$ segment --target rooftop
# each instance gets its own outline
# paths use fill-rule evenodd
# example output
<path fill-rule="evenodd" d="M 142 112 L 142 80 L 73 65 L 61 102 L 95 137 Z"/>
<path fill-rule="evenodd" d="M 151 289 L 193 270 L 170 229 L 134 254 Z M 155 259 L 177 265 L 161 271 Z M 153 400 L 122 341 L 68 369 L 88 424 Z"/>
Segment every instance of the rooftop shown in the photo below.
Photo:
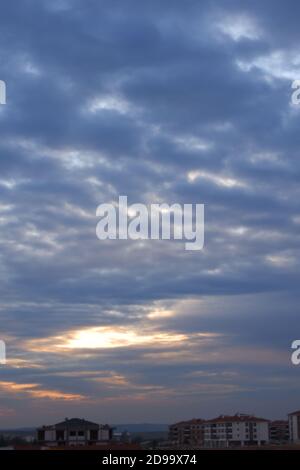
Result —
<path fill-rule="evenodd" d="M 82 428 L 97 429 L 97 430 L 100 428 L 109 429 L 109 425 L 100 425 L 96 423 L 84 419 L 78 418 L 69 418 L 71 419 L 66 418 L 64 421 L 57 423 L 53 425 L 49 425 L 40 427 L 39 429 L 61 429 L 59 430 L 66 429 L 75 429 Z"/>
<path fill-rule="evenodd" d="M 300 415 L 300 410 L 297 411 L 293 412 L 292 412 L 288 414 L 288 416 L 295 415 Z"/>
<path fill-rule="evenodd" d="M 237 422 L 268 422 L 268 420 L 263 418 L 257 417 L 253 415 L 241 414 L 236 414 L 231 416 L 229 415 L 221 415 L 213 419 L 205 421 L 209 424 L 212 423 L 216 423 Z"/>

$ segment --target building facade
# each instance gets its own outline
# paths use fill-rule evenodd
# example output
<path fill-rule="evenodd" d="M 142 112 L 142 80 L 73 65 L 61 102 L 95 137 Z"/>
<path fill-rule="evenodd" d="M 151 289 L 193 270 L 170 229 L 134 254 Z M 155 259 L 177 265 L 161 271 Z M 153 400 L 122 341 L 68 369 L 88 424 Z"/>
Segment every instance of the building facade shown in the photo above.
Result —
<path fill-rule="evenodd" d="M 277 420 L 269 423 L 269 439 L 271 443 L 278 444 L 283 444 L 288 442 L 289 440 L 289 422 L 285 420 Z"/>
<path fill-rule="evenodd" d="M 291 413 L 288 415 L 289 429 L 289 433 L 290 441 L 294 443 L 300 443 L 300 410 Z"/>
<path fill-rule="evenodd" d="M 204 420 L 200 419 L 191 419 L 193 420 L 179 422 L 169 426 L 169 440 L 175 445 L 183 445 L 198 446 L 202 446 L 204 441 L 204 430 L 203 428 Z"/>
<path fill-rule="evenodd" d="M 43 426 L 37 429 L 37 440 L 40 445 L 54 446 L 87 445 L 94 445 L 112 440 L 112 429 L 107 425 L 101 425 L 82 419 L 74 418 L 70 419 L 66 418 L 65 421 L 49 426 Z"/>
<path fill-rule="evenodd" d="M 265 445 L 269 440 L 269 431 L 268 420 L 250 415 L 242 414 L 237 414 L 233 416 L 222 415 L 214 419 L 206 421 L 204 425 L 204 446 L 210 448 L 223 448 L 244 446 Z"/>

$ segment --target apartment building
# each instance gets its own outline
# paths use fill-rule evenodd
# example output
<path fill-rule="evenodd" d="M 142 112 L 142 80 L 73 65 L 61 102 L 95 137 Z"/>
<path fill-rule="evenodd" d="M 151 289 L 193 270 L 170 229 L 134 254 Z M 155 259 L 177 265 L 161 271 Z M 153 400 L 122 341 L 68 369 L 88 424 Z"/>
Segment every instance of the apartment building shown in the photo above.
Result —
<path fill-rule="evenodd" d="M 203 428 L 204 420 L 200 419 L 191 419 L 193 420 L 179 422 L 169 426 L 169 441 L 176 445 L 202 446 L 204 439 L 204 432 Z"/>
<path fill-rule="evenodd" d="M 112 429 L 107 425 L 101 425 L 82 419 L 74 418 L 70 419 L 66 418 L 65 421 L 53 425 L 43 426 L 37 429 L 37 440 L 40 445 L 55 446 L 63 446 L 96 445 L 112 439 Z"/>
<path fill-rule="evenodd" d="M 275 421 L 271 421 L 269 424 L 269 439 L 271 443 L 278 444 L 283 444 L 288 442 L 289 440 L 289 422 L 286 420 L 277 420 Z"/>
<path fill-rule="evenodd" d="M 289 429 L 289 433 L 290 441 L 294 443 L 300 443 L 300 410 L 288 414 Z"/>
<path fill-rule="evenodd" d="M 269 424 L 268 420 L 245 414 L 238 414 L 231 416 L 221 415 L 214 419 L 209 420 L 204 423 L 204 446 L 210 448 L 222 448 L 243 446 L 264 445 L 269 441 Z"/>

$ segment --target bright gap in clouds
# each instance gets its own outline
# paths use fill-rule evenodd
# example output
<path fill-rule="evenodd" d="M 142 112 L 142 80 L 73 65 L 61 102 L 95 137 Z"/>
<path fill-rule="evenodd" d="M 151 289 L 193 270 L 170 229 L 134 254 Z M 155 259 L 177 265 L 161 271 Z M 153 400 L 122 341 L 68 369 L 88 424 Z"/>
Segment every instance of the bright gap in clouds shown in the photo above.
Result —
<path fill-rule="evenodd" d="M 167 343 L 181 342 L 187 339 L 186 335 L 180 334 L 163 333 L 147 334 L 140 334 L 133 330 L 128 330 L 121 328 L 113 329 L 105 327 L 101 327 L 99 328 L 95 327 L 74 332 L 70 339 L 68 339 L 63 347 L 74 349 L 83 348 L 93 349 L 100 348 L 112 348 L 130 346 L 146 345 L 153 343 L 158 343 L 162 344 Z"/>
<path fill-rule="evenodd" d="M 26 347 L 31 351 L 48 352 L 54 352 L 81 349 L 109 349 L 131 347 L 144 347 L 148 348 L 163 347 L 171 347 L 190 343 L 193 339 L 197 340 L 201 339 L 204 340 L 213 338 L 218 335 L 207 332 L 200 332 L 189 334 L 167 331 L 161 332 L 153 331 L 149 329 L 143 333 L 141 331 L 143 327 L 142 324 L 139 329 L 135 328 L 117 327 L 92 327 L 66 332 L 65 336 L 56 336 L 32 340 L 26 343 Z"/>
<path fill-rule="evenodd" d="M 92 327 L 73 331 L 67 333 L 65 337 L 59 336 L 36 340 L 28 345 L 30 350 L 51 351 L 69 349 L 108 349 L 135 346 L 141 346 L 170 345 L 183 342 L 187 340 L 188 336 L 184 334 L 173 333 L 169 332 L 160 333 L 154 332 L 143 333 L 139 330 L 129 329 L 122 327 Z"/>
<path fill-rule="evenodd" d="M 235 14 L 231 13 L 226 15 L 222 14 L 222 18 L 217 24 L 217 29 L 225 35 L 231 39 L 235 41 L 239 41 L 245 39 L 254 41 L 260 39 L 262 34 L 261 30 L 258 24 L 256 19 L 250 16 L 245 13 L 237 13 Z"/>
<path fill-rule="evenodd" d="M 215 184 L 219 186 L 230 188 L 237 187 L 246 187 L 247 185 L 245 182 L 232 177 L 222 176 L 224 175 L 218 175 L 204 171 L 193 170 L 193 171 L 188 172 L 187 177 L 188 180 L 191 184 L 195 181 L 200 178 L 210 181 Z"/>

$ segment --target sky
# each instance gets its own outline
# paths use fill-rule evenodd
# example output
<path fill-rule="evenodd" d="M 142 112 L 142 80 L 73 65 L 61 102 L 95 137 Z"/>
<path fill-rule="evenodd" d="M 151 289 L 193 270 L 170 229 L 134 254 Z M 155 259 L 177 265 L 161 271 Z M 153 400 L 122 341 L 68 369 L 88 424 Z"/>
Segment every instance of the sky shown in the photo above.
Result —
<path fill-rule="evenodd" d="M 21 0 L 0 4 L 0 77 L 7 85 L 7 104 L 0 107 L 0 338 L 6 342 L 7 364 L 0 366 L 0 427 L 32 426 L 55 423 L 67 417 L 81 417 L 101 423 L 144 422 L 171 423 L 182 419 L 214 417 L 221 413 L 247 412 L 268 418 L 285 418 L 287 413 L 300 408 L 300 368 L 291 363 L 291 342 L 300 338 L 299 305 L 299 244 L 300 108 L 291 104 L 292 81 L 300 78 L 300 4 L 296 1 L 259 0 L 239 1 L 78 0 Z M 117 201 L 120 195 L 127 195 L 129 203 L 205 203 L 205 245 L 202 251 L 186 251 L 181 240 L 98 240 L 95 234 L 97 205 Z"/>

